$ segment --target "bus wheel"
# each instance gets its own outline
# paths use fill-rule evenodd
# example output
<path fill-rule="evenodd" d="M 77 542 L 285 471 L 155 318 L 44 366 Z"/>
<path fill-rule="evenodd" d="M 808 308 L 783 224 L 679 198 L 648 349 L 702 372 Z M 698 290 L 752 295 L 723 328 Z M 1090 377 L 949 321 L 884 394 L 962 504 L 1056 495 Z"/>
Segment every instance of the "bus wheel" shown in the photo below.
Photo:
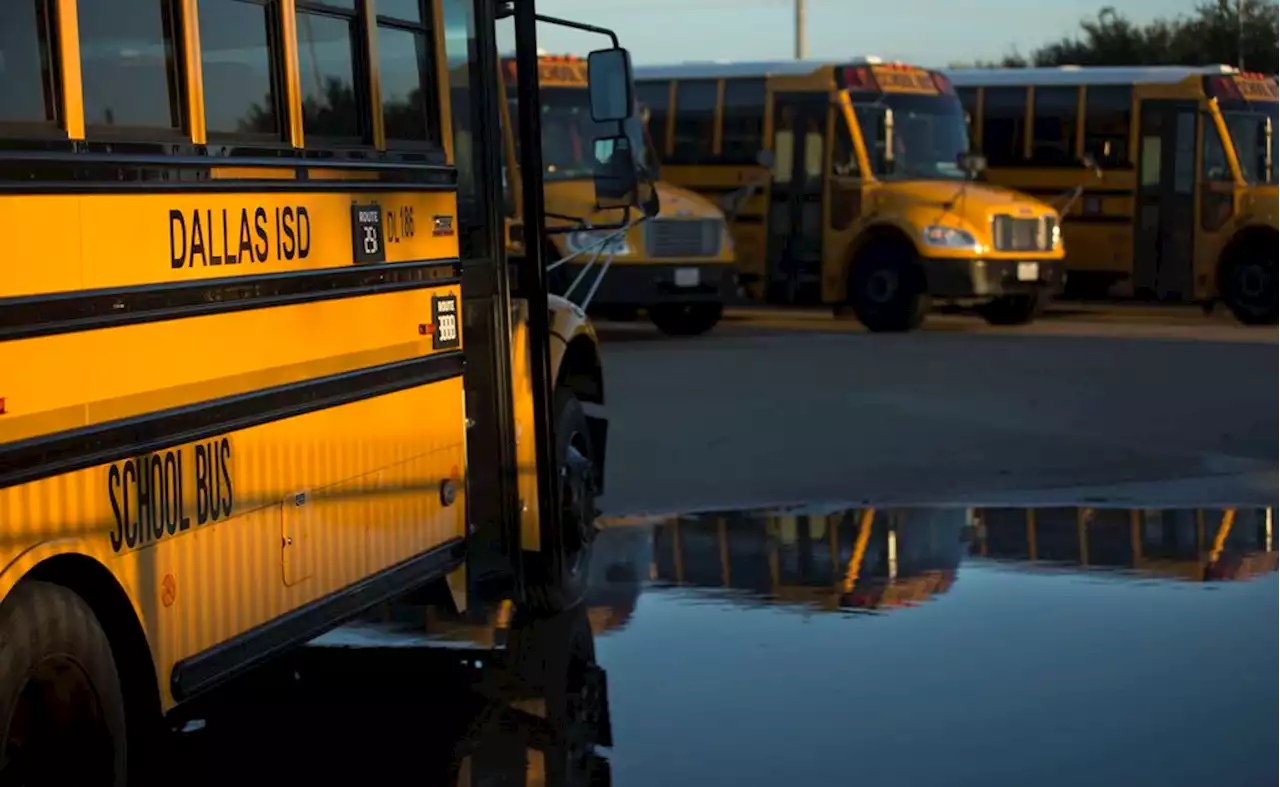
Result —
<path fill-rule="evenodd" d="M 556 434 L 561 505 L 558 525 L 561 529 L 562 551 L 558 556 L 537 552 L 526 563 L 528 598 L 531 606 L 539 612 L 554 613 L 576 606 L 585 595 L 591 548 L 594 540 L 596 507 L 595 470 L 591 458 L 594 454 L 587 420 L 581 404 L 571 391 L 560 387 L 555 394 Z"/>
<path fill-rule="evenodd" d="M 1034 294 L 1001 296 L 995 298 L 979 307 L 978 312 L 991 325 L 1007 326 L 1027 324 L 1035 320 L 1043 311 L 1047 298 L 1044 294 L 1039 292 Z"/>
<path fill-rule="evenodd" d="M 656 305 L 649 308 L 650 319 L 662 333 L 675 336 L 695 336 L 707 333 L 719 322 L 723 315 L 723 303 L 682 303 Z"/>
<path fill-rule="evenodd" d="M 1273 325 L 1277 323 L 1277 249 L 1274 244 L 1247 243 L 1223 263 L 1220 273 L 1220 289 L 1225 303 L 1239 322 L 1246 325 Z"/>
<path fill-rule="evenodd" d="M 124 785 L 127 781 L 125 705 L 123 691 L 108 639 L 87 603 L 77 593 L 56 584 L 29 580 L 18 583 L 0 608 L 0 784 Z"/>
<path fill-rule="evenodd" d="M 931 305 L 923 277 L 913 251 L 899 244 L 880 242 L 865 250 L 853 265 L 849 281 L 849 300 L 855 314 L 861 323 L 871 332 L 902 332 L 916 329 L 921 325 Z"/>

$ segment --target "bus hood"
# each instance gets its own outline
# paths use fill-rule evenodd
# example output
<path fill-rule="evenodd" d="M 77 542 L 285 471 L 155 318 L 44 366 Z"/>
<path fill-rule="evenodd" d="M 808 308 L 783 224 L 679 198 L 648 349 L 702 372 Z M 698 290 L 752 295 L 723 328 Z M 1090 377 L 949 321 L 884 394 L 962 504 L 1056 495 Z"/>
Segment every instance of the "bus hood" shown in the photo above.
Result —
<path fill-rule="evenodd" d="M 595 194 L 593 185 L 589 179 L 548 183 L 544 188 L 545 210 L 551 213 L 586 218 L 595 223 L 613 223 L 619 220 L 621 212 L 617 209 L 601 211 L 595 210 Z M 723 213 L 714 203 L 691 191 L 659 181 L 655 186 L 660 202 L 660 210 L 657 219 L 723 219 Z M 553 225 L 562 222 L 550 217 L 547 222 Z M 633 209 L 633 219 L 637 212 Z"/>
<path fill-rule="evenodd" d="M 878 191 L 875 201 L 875 208 L 882 211 L 901 210 L 938 210 L 940 219 L 945 215 L 957 216 L 968 222 L 980 225 L 988 224 L 992 217 L 1003 213 L 1021 217 L 1057 216 L 1057 211 L 1049 204 L 1015 191 L 987 183 L 939 181 L 908 181 L 896 183 L 885 183 Z"/>
<path fill-rule="evenodd" d="M 1277 228 L 1280 209 L 1280 187 L 1273 185 L 1259 185 L 1248 188 L 1240 213 L 1242 217 L 1248 217 L 1248 222 L 1254 224 L 1264 224 L 1272 228 Z"/>

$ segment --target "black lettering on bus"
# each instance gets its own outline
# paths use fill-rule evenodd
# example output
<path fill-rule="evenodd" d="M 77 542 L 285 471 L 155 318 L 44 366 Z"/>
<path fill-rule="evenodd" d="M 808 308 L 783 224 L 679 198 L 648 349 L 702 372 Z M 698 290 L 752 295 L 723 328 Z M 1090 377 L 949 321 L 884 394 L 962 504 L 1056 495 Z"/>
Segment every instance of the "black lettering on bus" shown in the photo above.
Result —
<path fill-rule="evenodd" d="M 150 488 L 149 525 L 148 540 L 157 540 L 163 536 L 169 507 L 163 458 L 158 454 L 151 454 L 148 471 Z"/>
<path fill-rule="evenodd" d="M 220 454 L 220 470 L 222 481 L 219 501 L 222 508 L 222 516 L 227 519 L 231 516 L 233 508 L 233 492 L 231 476 L 231 448 L 229 439 L 224 437 L 221 441 Z M 225 497 L 221 494 L 225 492 Z"/>
<path fill-rule="evenodd" d="M 284 255 L 283 259 L 291 260 L 294 259 L 296 248 L 294 230 L 293 226 L 294 222 L 294 215 L 292 207 L 286 206 L 283 210 L 283 230 L 285 241 L 283 248 Z"/>
<path fill-rule="evenodd" d="M 124 491 L 122 487 L 121 474 L 119 467 L 113 464 L 108 470 L 108 493 L 115 521 L 114 527 L 110 535 L 110 540 L 113 551 L 118 553 L 124 545 L 125 529 L 125 522 L 128 516 L 127 505 L 127 492 L 124 500 L 126 507 L 122 512 L 119 496 Z"/>
<path fill-rule="evenodd" d="M 247 209 L 242 208 L 240 218 L 239 240 L 236 263 L 253 261 L 253 253 L 251 244 L 249 220 Z"/>
<path fill-rule="evenodd" d="M 195 449 L 195 479 L 196 501 L 197 525 L 202 525 L 209 521 L 210 514 L 209 507 L 208 484 L 209 478 L 209 458 L 203 444 L 196 444 Z"/>
<path fill-rule="evenodd" d="M 211 210 L 206 210 L 206 222 L 209 239 L 209 265 L 220 266 L 222 263 L 222 256 L 214 253 L 215 241 L 215 233 Z"/>
<path fill-rule="evenodd" d="M 238 260 L 238 255 L 233 257 L 230 250 L 227 227 L 227 211 L 225 208 L 221 211 L 222 217 L 223 256 L 225 264 L 232 265 L 237 264 Z"/>
<path fill-rule="evenodd" d="M 178 461 L 179 451 L 168 451 L 164 458 L 164 471 L 166 491 L 165 497 L 166 503 L 166 515 L 164 519 L 165 527 L 169 535 L 173 535 L 177 532 L 182 513 L 181 486 L 181 480 Z"/>
<path fill-rule="evenodd" d="M 276 259 L 280 260 L 284 259 L 282 248 L 281 215 L 280 207 L 275 207 L 276 231 L 275 236 L 277 243 L 277 252 Z"/>
<path fill-rule="evenodd" d="M 187 250 L 187 241 L 185 220 L 181 210 L 169 210 L 170 224 L 171 269 L 179 269 L 184 266 Z M 181 240 L 181 251 L 176 243 Z"/>
<path fill-rule="evenodd" d="M 309 215 L 305 207 L 299 205 L 297 209 L 298 235 L 298 259 L 304 259 L 309 255 L 310 241 L 310 226 Z"/>
<path fill-rule="evenodd" d="M 201 265 L 203 266 L 208 264 L 206 257 L 203 232 L 199 212 L 193 210 L 192 237 L 188 262 L 188 267 L 194 266 L 197 253 L 201 256 Z"/>
<path fill-rule="evenodd" d="M 254 225 L 256 234 L 261 243 L 261 247 L 255 244 L 254 250 L 254 254 L 258 262 L 266 262 L 269 249 L 268 237 L 266 227 L 267 214 L 263 207 L 259 206 L 254 210 Z"/>
<path fill-rule="evenodd" d="M 124 464 L 122 471 L 122 508 L 126 519 L 124 527 L 125 543 L 130 549 L 138 543 L 138 522 L 133 517 L 133 511 L 130 498 L 130 488 L 137 483 L 137 473 L 132 460 L 127 460 Z"/>

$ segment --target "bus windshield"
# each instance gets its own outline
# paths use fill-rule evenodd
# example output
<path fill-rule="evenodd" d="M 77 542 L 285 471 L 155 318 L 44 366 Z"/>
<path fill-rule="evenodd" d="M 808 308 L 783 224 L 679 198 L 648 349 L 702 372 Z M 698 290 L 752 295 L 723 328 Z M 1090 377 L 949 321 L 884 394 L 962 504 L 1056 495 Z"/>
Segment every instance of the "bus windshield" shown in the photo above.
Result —
<path fill-rule="evenodd" d="M 555 87 L 541 89 L 544 181 L 560 181 L 592 178 L 594 171 L 593 147 L 595 138 L 608 135 L 608 131 L 592 120 L 588 92 L 585 88 Z"/>
<path fill-rule="evenodd" d="M 873 103 L 855 105 L 855 112 L 876 176 L 886 180 L 931 179 L 961 180 L 967 177 L 959 166 L 959 156 L 969 149 L 967 126 L 960 102 L 952 96 L 928 96 L 905 94 L 888 94 Z M 887 109 L 892 111 L 893 160 L 886 156 Z"/>
<path fill-rule="evenodd" d="M 1277 104 L 1255 103 L 1248 104 L 1248 108 L 1224 110 L 1222 114 L 1238 158 L 1242 174 L 1246 181 L 1252 184 L 1275 184 L 1280 182 L 1280 147 L 1276 144 L 1280 136 L 1280 123 L 1276 111 Z"/>

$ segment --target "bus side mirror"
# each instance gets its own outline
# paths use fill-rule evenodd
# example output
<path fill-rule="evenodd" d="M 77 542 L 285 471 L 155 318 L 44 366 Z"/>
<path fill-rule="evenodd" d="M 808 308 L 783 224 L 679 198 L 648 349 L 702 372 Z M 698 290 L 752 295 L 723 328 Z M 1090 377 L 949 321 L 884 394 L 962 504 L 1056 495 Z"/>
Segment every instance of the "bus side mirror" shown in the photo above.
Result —
<path fill-rule="evenodd" d="M 966 175 L 972 179 L 976 179 L 979 175 L 987 169 L 987 159 L 981 154 L 966 152 L 958 155 L 958 166 Z"/>
<path fill-rule="evenodd" d="M 634 153 L 630 139 L 626 136 L 598 137 L 594 142 L 594 179 L 597 207 L 601 209 L 629 208 L 638 204 L 638 183 Z"/>
<path fill-rule="evenodd" d="M 588 57 L 588 79 L 592 119 L 596 122 L 617 122 L 629 119 L 633 115 L 632 74 L 629 52 L 621 47 L 592 51 Z"/>

